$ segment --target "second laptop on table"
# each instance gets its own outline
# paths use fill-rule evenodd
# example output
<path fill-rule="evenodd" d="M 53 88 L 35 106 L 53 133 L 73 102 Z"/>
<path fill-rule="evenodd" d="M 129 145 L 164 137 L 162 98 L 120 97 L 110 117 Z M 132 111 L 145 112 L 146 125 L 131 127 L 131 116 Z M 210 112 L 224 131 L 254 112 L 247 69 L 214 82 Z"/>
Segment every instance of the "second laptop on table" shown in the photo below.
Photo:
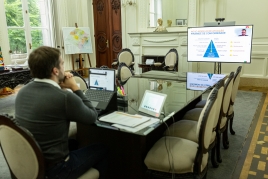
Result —
<path fill-rule="evenodd" d="M 89 88 L 85 93 L 85 94 L 90 100 L 95 108 L 103 110 L 117 110 L 117 92 L 115 86 L 115 70 L 113 69 L 92 68 L 91 68 L 89 68 L 89 73 L 88 84 Z"/>

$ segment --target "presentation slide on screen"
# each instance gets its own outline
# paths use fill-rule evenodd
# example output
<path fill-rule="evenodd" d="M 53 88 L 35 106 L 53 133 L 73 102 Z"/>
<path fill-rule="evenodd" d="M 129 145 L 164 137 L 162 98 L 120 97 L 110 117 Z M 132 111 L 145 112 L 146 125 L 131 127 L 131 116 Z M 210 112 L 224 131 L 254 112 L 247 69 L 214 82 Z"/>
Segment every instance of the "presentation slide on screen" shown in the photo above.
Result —
<path fill-rule="evenodd" d="M 227 75 L 222 74 L 218 74 L 204 73 L 199 73 L 187 72 L 187 89 L 192 90 L 198 90 L 202 91 L 212 86 L 217 83 L 220 79 L 222 79 Z"/>
<path fill-rule="evenodd" d="M 114 89 L 114 73 L 113 71 L 95 70 L 90 70 L 89 81 L 89 85 L 91 89 L 106 90 L 113 91 Z"/>
<path fill-rule="evenodd" d="M 188 28 L 188 61 L 195 61 L 195 62 L 199 61 L 216 62 L 227 62 L 246 63 L 250 63 L 251 56 L 252 38 L 252 25 L 247 26 L 228 26 L 206 27 L 198 27 Z"/>
<path fill-rule="evenodd" d="M 164 96 L 156 95 L 158 94 L 147 93 L 144 100 L 143 99 L 143 104 L 142 102 L 141 107 L 147 110 L 153 111 L 154 112 L 158 113 L 162 112 L 160 110 L 162 106 L 163 102 L 165 99 L 165 97 Z"/>

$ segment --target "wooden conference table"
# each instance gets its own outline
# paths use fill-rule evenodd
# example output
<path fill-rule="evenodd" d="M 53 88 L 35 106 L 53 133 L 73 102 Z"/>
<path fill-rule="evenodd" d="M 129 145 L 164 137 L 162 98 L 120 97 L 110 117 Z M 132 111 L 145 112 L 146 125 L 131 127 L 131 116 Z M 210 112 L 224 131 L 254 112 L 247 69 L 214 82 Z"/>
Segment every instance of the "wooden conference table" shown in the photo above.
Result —
<path fill-rule="evenodd" d="M 167 128 L 166 124 L 169 125 L 175 121 L 180 120 L 187 110 L 194 108 L 194 107 L 197 102 L 201 100 L 202 92 L 186 90 L 186 78 L 177 76 L 177 72 L 172 74 L 166 74 L 166 72 L 158 72 L 151 71 L 144 74 L 133 77 L 129 80 L 125 89 L 127 91 L 129 103 L 129 113 L 134 114 L 136 113 L 136 109 L 142 97 L 143 92 L 147 89 L 153 90 L 168 94 L 164 108 L 167 117 L 172 110 L 174 113 L 174 117 L 168 117 L 165 124 L 160 122 L 151 130 L 149 126 L 135 133 L 107 128 L 94 125 L 86 125 L 77 123 L 77 138 L 81 147 L 94 143 L 105 143 L 109 148 L 109 155 L 108 162 L 109 160 L 108 177 L 110 179 L 141 179 L 146 178 L 146 168 L 144 161 L 147 153 L 157 140 L 161 138 L 164 132 Z M 160 74 L 157 77 L 154 73 Z M 133 100 L 136 100 L 136 103 L 132 103 Z M 131 86 L 137 87 L 135 89 Z M 142 96 L 137 98 L 136 96 Z"/>

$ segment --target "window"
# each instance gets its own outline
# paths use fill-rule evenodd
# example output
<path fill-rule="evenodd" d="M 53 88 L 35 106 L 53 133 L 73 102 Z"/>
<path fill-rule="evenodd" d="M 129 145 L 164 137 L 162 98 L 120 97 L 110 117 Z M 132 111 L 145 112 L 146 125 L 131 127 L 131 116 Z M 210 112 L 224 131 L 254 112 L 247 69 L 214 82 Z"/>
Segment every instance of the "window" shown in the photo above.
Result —
<path fill-rule="evenodd" d="M 154 27 L 158 26 L 157 24 L 157 20 L 158 18 L 162 18 L 162 0 L 150 0 L 150 6 L 149 4 L 150 10 L 149 23 L 149 27 Z"/>
<path fill-rule="evenodd" d="M 8 33 L 9 43 L 10 47 L 11 59 L 15 64 L 19 61 L 23 60 L 24 61 L 27 59 L 30 52 L 38 47 L 43 45 L 52 46 L 50 18 L 50 1 L 48 0 L 5 0 L 4 2 Z"/>

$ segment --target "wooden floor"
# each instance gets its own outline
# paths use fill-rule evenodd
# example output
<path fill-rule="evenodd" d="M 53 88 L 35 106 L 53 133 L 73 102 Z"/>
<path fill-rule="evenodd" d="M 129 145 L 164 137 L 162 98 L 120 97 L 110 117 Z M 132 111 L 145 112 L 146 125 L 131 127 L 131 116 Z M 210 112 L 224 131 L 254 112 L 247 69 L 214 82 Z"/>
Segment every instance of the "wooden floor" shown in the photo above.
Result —
<path fill-rule="evenodd" d="M 249 133 L 248 139 L 251 139 L 251 141 L 248 141 L 249 143 L 248 149 L 245 155 L 245 160 L 243 161 L 242 168 L 239 178 L 242 179 L 253 179 L 268 178 L 268 123 L 268 88 L 254 87 L 239 87 L 239 90 L 252 91 L 254 91 L 266 93 L 266 98 L 265 96 L 264 102 L 260 110 L 260 113 L 257 118 L 255 126 L 255 130 L 254 128 L 251 133 Z"/>
<path fill-rule="evenodd" d="M 257 87 L 249 86 L 245 86 L 243 87 L 239 87 L 239 90 L 250 91 L 254 91 L 266 93 L 268 92 L 268 87 Z"/>

